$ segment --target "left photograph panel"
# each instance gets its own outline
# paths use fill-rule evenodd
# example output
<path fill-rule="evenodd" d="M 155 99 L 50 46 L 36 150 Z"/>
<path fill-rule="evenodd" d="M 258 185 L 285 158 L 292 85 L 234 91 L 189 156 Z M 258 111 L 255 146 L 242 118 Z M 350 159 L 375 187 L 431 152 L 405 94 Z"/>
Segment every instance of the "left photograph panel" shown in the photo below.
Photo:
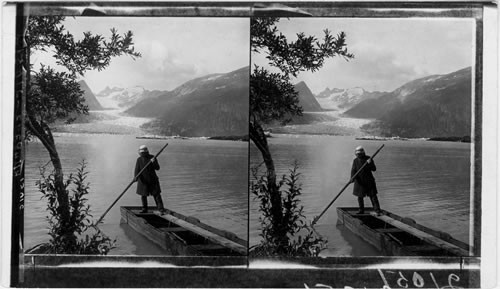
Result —
<path fill-rule="evenodd" d="M 23 235 L 22 246 L 25 254 L 78 254 L 132 256 L 246 256 L 248 245 L 248 122 L 249 98 L 249 18 L 153 17 L 85 17 L 27 16 L 24 35 L 25 51 L 20 62 L 28 64 L 29 71 L 22 80 L 25 99 L 25 121 L 24 212 L 21 224 Z M 24 37 L 18 30 L 17 37 Z"/>

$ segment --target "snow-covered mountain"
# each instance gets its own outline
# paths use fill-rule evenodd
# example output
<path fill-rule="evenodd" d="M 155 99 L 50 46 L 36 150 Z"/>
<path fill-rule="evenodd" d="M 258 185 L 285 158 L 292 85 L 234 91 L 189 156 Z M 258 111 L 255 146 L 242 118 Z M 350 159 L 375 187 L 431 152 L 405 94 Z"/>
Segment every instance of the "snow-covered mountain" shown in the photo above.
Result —
<path fill-rule="evenodd" d="M 149 117 L 156 119 L 149 124 L 149 128 L 156 129 L 159 133 L 167 135 L 196 136 L 223 136 L 248 134 L 249 86 L 249 67 L 244 67 L 237 70 L 221 74 L 211 74 L 188 81 L 171 91 L 148 99 L 144 99 L 126 111 L 130 115 L 140 117 Z"/>
<path fill-rule="evenodd" d="M 99 101 L 104 108 L 113 109 L 117 109 L 124 110 L 133 106 L 143 100 L 165 93 L 165 91 L 160 91 L 156 90 L 150 91 L 141 86 L 134 86 L 126 88 L 115 87 L 111 88 L 107 87 L 96 95 Z"/>
<path fill-rule="evenodd" d="M 349 116 L 359 118 L 373 118 L 382 122 L 383 132 L 387 135 L 396 135 L 406 137 L 466 136 L 470 135 L 471 125 L 471 91 L 472 68 L 468 67 L 445 75 L 432 75 L 411 81 L 392 91 L 377 98 L 364 100 L 344 113 Z"/>
<path fill-rule="evenodd" d="M 379 91 L 371 92 L 367 91 L 360 87 L 356 87 L 352 88 L 344 89 L 335 88 L 331 89 L 327 87 L 327 88 L 316 96 L 319 103 L 323 109 L 329 109 L 343 111 L 347 110 L 352 107 L 364 100 L 378 97 L 385 92 L 377 92 Z"/>

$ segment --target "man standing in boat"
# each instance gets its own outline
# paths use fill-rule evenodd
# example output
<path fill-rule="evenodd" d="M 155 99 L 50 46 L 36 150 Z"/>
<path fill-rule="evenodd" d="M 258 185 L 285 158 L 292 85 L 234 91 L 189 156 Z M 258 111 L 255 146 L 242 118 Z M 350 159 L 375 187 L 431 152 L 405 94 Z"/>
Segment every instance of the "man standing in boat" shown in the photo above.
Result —
<path fill-rule="evenodd" d="M 378 216 L 381 214 L 381 210 L 377 196 L 377 191 L 375 179 L 371 171 L 376 171 L 376 167 L 374 162 L 371 157 L 366 155 L 363 147 L 359 146 L 355 150 L 356 157 L 353 161 L 351 172 L 351 181 L 354 182 L 353 194 L 358 197 L 359 210 L 358 214 L 364 214 L 364 197 L 369 196 L 372 203 L 374 209 Z M 367 163 L 365 167 L 359 172 L 357 176 L 353 179 L 352 178 L 361 168 L 365 163 Z"/>
<path fill-rule="evenodd" d="M 141 196 L 141 198 L 143 209 L 141 213 L 148 213 L 148 206 L 147 197 L 150 195 L 154 197 L 157 207 L 161 214 L 164 214 L 166 210 L 165 210 L 162 199 L 160 186 L 159 179 L 155 171 L 160 169 L 159 163 L 155 157 L 149 153 L 148 149 L 145 145 L 141 145 L 139 149 L 139 156 L 136 162 L 134 173 L 135 179 L 138 183 L 136 193 Z M 137 176 L 144 167 L 146 167 L 141 175 Z M 151 162 L 151 164 L 147 164 Z"/>

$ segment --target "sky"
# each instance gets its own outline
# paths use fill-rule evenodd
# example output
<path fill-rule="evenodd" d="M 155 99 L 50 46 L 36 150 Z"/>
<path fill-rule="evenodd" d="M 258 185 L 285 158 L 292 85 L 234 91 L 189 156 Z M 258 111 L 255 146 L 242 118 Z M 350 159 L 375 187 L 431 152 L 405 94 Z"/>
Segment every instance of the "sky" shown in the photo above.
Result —
<path fill-rule="evenodd" d="M 127 87 L 141 86 L 149 90 L 171 90 L 191 79 L 214 73 L 226 73 L 249 65 L 249 19 L 241 18 L 212 18 L 120 17 L 67 17 L 63 25 L 78 39 L 83 38 L 83 32 L 88 31 L 110 37 L 110 28 L 115 27 L 121 35 L 130 29 L 134 35 L 135 50 L 141 53 L 142 57 L 135 60 L 128 56 L 122 56 L 112 59 L 110 66 L 102 71 L 90 71 L 85 74 L 84 79 L 95 94 L 109 86 Z M 31 57 L 36 62 L 55 65 L 50 54 L 37 54 Z"/>
<path fill-rule="evenodd" d="M 323 34 L 323 30 L 327 28 L 335 35 L 341 31 L 346 32 L 348 50 L 356 56 L 348 61 L 339 57 L 330 58 L 320 70 L 314 73 L 302 72 L 294 82 L 304 81 L 316 95 L 326 88 L 344 88 L 361 87 L 369 91 L 391 91 L 412 80 L 434 74 L 445 74 L 474 65 L 474 23 L 472 19 L 447 18 L 286 18 L 279 21 L 278 28 L 292 41 L 298 31 L 321 38 Z M 134 60 L 126 55 L 113 59 L 110 66 L 104 71 L 88 71 L 84 78 L 95 94 L 108 86 L 130 87 L 139 85 L 149 90 L 171 90 L 191 79 L 213 73 L 226 73 L 246 66 L 250 64 L 249 41 L 249 18 L 241 18 L 105 17 L 68 17 L 64 24 L 75 37 L 82 37 L 84 31 L 88 31 L 106 36 L 110 35 L 109 29 L 115 26 L 121 34 L 131 30 L 134 34 L 135 50 L 142 53 L 142 57 Z M 50 64 L 54 60 L 48 55 L 35 55 L 34 60 Z M 252 62 L 261 65 L 266 63 L 264 55 L 252 54 Z"/>
<path fill-rule="evenodd" d="M 323 36 L 323 30 L 327 28 L 335 35 L 341 31 L 346 32 L 348 51 L 354 54 L 355 58 L 347 61 L 339 57 L 329 58 L 323 67 L 316 73 L 302 72 L 294 82 L 305 81 L 313 93 L 317 94 L 327 88 L 344 88 L 361 87 L 369 91 L 391 91 L 412 80 L 434 74 L 447 74 L 474 64 L 475 42 L 474 33 L 475 25 L 472 19 L 444 18 L 394 18 L 390 19 L 358 18 L 291 18 L 279 20 L 277 28 L 290 40 L 296 40 L 295 34 L 302 31 L 307 35 L 315 35 L 318 39 Z M 266 62 L 262 55 L 252 54 L 252 62 L 263 66 Z"/>

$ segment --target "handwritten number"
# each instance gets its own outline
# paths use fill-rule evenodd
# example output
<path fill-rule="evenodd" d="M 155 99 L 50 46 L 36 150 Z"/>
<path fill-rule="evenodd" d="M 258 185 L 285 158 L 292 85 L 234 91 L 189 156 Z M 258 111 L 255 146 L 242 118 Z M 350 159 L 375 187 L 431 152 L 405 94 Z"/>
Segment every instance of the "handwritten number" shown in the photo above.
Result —
<path fill-rule="evenodd" d="M 460 287 L 455 287 L 452 283 L 452 281 L 458 282 L 460 281 L 460 277 L 458 275 L 454 274 L 450 274 L 448 277 L 448 281 L 449 287 L 447 286 L 449 288 L 462 288 Z"/>
<path fill-rule="evenodd" d="M 431 278 L 437 289 L 441 289 L 440 288 L 432 272 L 428 273 L 430 274 Z"/>
<path fill-rule="evenodd" d="M 384 274 L 381 269 L 378 269 L 378 271 L 384 283 L 383 289 L 390 289 L 390 287 Z M 391 273 L 394 273 L 390 271 L 388 271 Z"/>
<path fill-rule="evenodd" d="M 414 272 L 412 280 L 414 285 L 419 288 L 422 288 L 424 285 L 424 280 L 422 276 L 416 272 Z"/>
<path fill-rule="evenodd" d="M 397 283 L 401 288 L 408 288 L 408 279 L 406 279 L 403 275 L 401 271 L 399 271 L 399 275 L 402 277 L 398 278 Z M 404 285 L 401 283 L 404 279 L 405 283 Z"/>
<path fill-rule="evenodd" d="M 429 271 L 429 274 L 433 282 L 437 289 L 463 289 L 463 287 L 456 286 L 459 281 L 460 283 L 460 277 L 453 273 L 448 275 L 448 286 L 440 287 L 439 286 L 433 273 Z M 426 285 L 424 279 L 418 272 L 413 272 L 412 280 L 413 284 L 416 288 L 422 288 Z M 409 280 L 405 277 L 401 271 L 398 271 L 400 277 L 397 279 L 397 283 L 400 288 L 408 288 L 409 284 Z M 378 271 L 384 283 L 383 288 L 381 289 L 391 289 L 384 274 L 379 268 Z M 325 284 L 317 283 L 314 288 L 320 288 L 333 289 L 333 287 Z M 304 284 L 305 289 L 311 289 L 305 282 Z M 344 289 L 353 289 L 353 287 L 345 286 Z M 389 273 L 394 273 L 396 272 L 390 271 L 386 271 Z"/>

